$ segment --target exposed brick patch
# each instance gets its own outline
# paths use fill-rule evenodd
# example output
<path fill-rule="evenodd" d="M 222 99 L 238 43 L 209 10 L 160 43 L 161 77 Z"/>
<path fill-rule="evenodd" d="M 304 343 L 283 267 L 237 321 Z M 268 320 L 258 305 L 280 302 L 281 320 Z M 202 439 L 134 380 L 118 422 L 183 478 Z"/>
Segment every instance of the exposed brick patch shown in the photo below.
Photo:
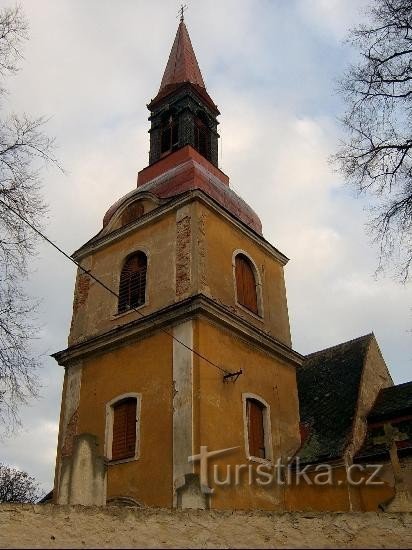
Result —
<path fill-rule="evenodd" d="M 199 217 L 198 222 L 198 235 L 197 242 L 199 258 L 199 286 L 201 292 L 207 290 L 207 278 L 206 269 L 207 261 L 206 238 L 206 214 L 202 213 Z"/>
<path fill-rule="evenodd" d="M 76 410 L 71 417 L 67 426 L 63 444 L 61 450 L 61 456 L 71 456 L 73 449 L 74 438 L 77 434 L 78 414 L 78 410 Z"/>
<path fill-rule="evenodd" d="M 190 264 L 191 254 L 191 218 L 187 216 L 177 222 L 176 227 L 176 295 L 180 296 L 185 293 L 190 289 L 191 277 L 191 268 Z"/>
<path fill-rule="evenodd" d="M 90 286 L 90 278 L 86 273 L 81 273 L 78 277 L 76 289 L 74 298 L 73 307 L 73 314 L 76 314 L 80 306 L 84 305 L 87 299 Z"/>

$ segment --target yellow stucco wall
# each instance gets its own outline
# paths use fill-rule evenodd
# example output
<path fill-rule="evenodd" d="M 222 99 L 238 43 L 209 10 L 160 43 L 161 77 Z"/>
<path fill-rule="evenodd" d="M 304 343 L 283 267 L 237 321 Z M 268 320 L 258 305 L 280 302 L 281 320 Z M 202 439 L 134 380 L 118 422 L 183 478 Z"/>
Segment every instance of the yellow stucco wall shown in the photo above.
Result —
<path fill-rule="evenodd" d="M 140 310 L 142 314 L 146 315 L 163 307 L 175 301 L 174 283 L 175 271 L 175 252 L 176 230 L 175 214 L 172 212 L 165 216 L 128 233 L 119 240 L 95 251 L 82 261 L 82 266 L 92 271 L 93 275 L 114 291 L 118 292 L 121 269 L 127 256 L 135 251 L 140 250 L 144 251 L 148 257 L 147 280 L 147 302 Z M 119 316 L 117 314 L 117 298 L 91 279 L 84 297 L 84 301 L 76 308 L 76 297 L 79 293 L 79 273 L 75 291 L 75 304 L 69 343 L 72 344 L 92 336 L 109 330 L 117 326 L 141 317 L 138 312 L 131 311 Z"/>
<path fill-rule="evenodd" d="M 148 255 L 147 288 L 147 302 L 139 311 L 146 315 L 194 294 L 203 293 L 233 309 L 239 315 L 287 345 L 291 344 L 285 285 L 282 265 L 274 256 L 244 232 L 240 231 L 229 219 L 220 215 L 197 199 L 188 204 L 174 209 L 161 216 L 129 230 L 119 239 L 95 250 L 81 260 L 82 266 L 90 271 L 108 287 L 118 292 L 121 268 L 127 256 L 137 250 L 142 250 Z M 72 325 L 68 344 L 74 344 L 140 317 L 138 313 L 133 311 L 117 316 L 117 299 L 85 274 L 79 272 L 76 283 Z M 237 304 L 233 266 L 233 255 L 236 250 L 242 250 L 252 258 L 258 271 L 261 284 L 261 317 L 255 316 Z"/>
<path fill-rule="evenodd" d="M 102 447 L 99 451 L 103 455 L 104 449 L 106 414 L 106 403 L 123 393 L 134 392 L 141 393 L 140 456 L 138 460 L 108 466 L 107 487 L 107 498 L 118 496 L 128 496 L 146 505 L 159 506 L 172 506 L 172 375 L 172 340 L 163 333 L 158 333 L 141 341 L 132 343 L 105 354 L 85 360 L 83 366 L 79 413 L 78 433 L 91 433 L 97 436 Z"/>
<path fill-rule="evenodd" d="M 204 267 L 208 293 L 216 299 L 231 307 L 235 308 L 236 313 L 255 325 L 256 327 L 267 331 L 273 336 L 286 345 L 291 345 L 291 341 L 283 267 L 277 259 L 254 240 L 239 230 L 225 218 L 203 204 L 198 202 L 196 216 L 198 220 L 204 220 L 204 240 L 205 256 Z M 243 251 L 253 259 L 259 272 L 262 287 L 261 320 L 246 311 L 236 303 L 234 274 L 233 269 L 233 255 L 236 250 Z"/>
<path fill-rule="evenodd" d="M 288 489 L 286 495 L 286 504 L 285 509 L 289 511 L 329 511 L 334 512 L 357 511 L 380 511 L 379 505 L 393 497 L 394 493 L 393 487 L 381 476 L 377 477 L 375 481 L 383 481 L 382 485 L 367 485 L 363 483 L 359 485 L 349 485 L 345 467 L 341 465 L 332 468 L 332 474 L 333 484 L 317 485 L 315 481 L 316 473 L 313 467 L 308 471 L 308 477 L 313 484 L 307 484 L 302 477 L 299 485 L 293 483 Z M 365 478 L 371 474 L 371 470 L 360 471 L 354 470 L 348 477 L 356 483 L 360 481 L 361 477 Z"/>
<path fill-rule="evenodd" d="M 197 431 L 197 449 L 201 445 L 207 445 L 210 450 L 222 449 L 239 446 L 239 450 L 234 451 L 223 457 L 215 460 L 224 479 L 227 463 L 234 470 L 236 464 L 258 466 L 255 462 L 249 461 L 246 455 L 244 414 L 242 395 L 246 393 L 252 393 L 264 399 L 270 407 L 271 437 L 274 458 L 291 456 L 300 445 L 298 403 L 294 367 L 274 358 L 237 338 L 229 332 L 216 327 L 204 320 L 199 320 L 197 324 L 197 337 L 198 349 L 219 365 L 230 371 L 242 369 L 243 373 L 236 382 L 223 383 L 221 373 L 200 359 L 196 359 L 199 375 L 198 390 L 194 393 L 197 397 L 198 424 Z M 212 508 L 261 509 L 278 509 L 283 507 L 283 492 L 274 486 L 271 490 L 263 489 L 255 484 L 250 486 L 247 480 L 247 469 L 243 469 L 240 485 L 223 488 L 219 487 L 212 499 Z"/>

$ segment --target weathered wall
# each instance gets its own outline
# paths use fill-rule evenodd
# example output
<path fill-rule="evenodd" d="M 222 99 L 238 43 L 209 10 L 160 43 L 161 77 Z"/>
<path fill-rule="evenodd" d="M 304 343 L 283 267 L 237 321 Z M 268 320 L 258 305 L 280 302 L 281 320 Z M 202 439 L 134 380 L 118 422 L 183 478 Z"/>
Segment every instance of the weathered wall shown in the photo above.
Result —
<path fill-rule="evenodd" d="M 148 256 L 146 301 L 140 312 L 145 315 L 164 307 L 175 302 L 175 256 L 176 234 L 176 217 L 174 211 L 165 216 L 128 233 L 120 239 L 96 251 L 81 262 L 84 268 L 92 271 L 93 275 L 114 291 L 118 292 L 121 269 L 127 256 L 140 249 Z M 84 274 L 78 273 L 74 297 L 73 316 L 69 344 L 73 344 L 109 330 L 140 317 L 139 313 L 135 311 L 130 311 L 124 314 L 117 315 L 118 299 L 97 283 Z"/>
<path fill-rule="evenodd" d="M 172 387 L 172 339 L 164 333 L 157 333 L 140 341 L 130 343 L 126 346 L 84 360 L 78 417 L 78 433 L 88 433 L 96 435 L 100 445 L 99 454 L 105 455 L 106 404 L 118 396 L 132 392 L 141 393 L 140 430 L 140 455 L 139 459 L 109 465 L 107 475 L 107 499 L 119 496 L 132 498 L 144 505 L 172 506 Z"/>
<path fill-rule="evenodd" d="M 381 389 L 393 385 L 391 377 L 375 338 L 373 338 L 370 343 L 363 370 L 355 420 L 354 421 L 352 442 L 348 447 L 346 452 L 350 459 L 355 455 L 362 445 L 367 431 L 367 417 Z"/>
<path fill-rule="evenodd" d="M 291 345 L 291 341 L 283 267 L 270 253 L 237 228 L 231 222 L 205 206 L 198 203 L 196 219 L 202 224 L 199 228 L 199 245 L 196 252 L 199 256 L 201 279 L 205 280 L 211 296 L 232 308 L 236 313 L 255 325 L 258 329 L 266 331 L 286 345 Z M 262 297 L 261 320 L 240 306 L 236 303 L 234 274 L 233 267 L 233 255 L 235 251 L 243 251 L 252 258 L 259 272 L 261 283 Z"/>
<path fill-rule="evenodd" d="M 300 444 L 298 401 L 295 368 L 244 342 L 229 332 L 219 328 L 201 319 L 196 325 L 197 329 L 196 342 L 200 352 L 228 371 L 234 372 L 241 369 L 243 373 L 235 382 L 223 383 L 223 374 L 200 359 L 195 357 L 195 364 L 199 373 L 199 381 L 195 388 L 197 399 L 198 421 L 196 425 L 195 449 L 205 445 L 211 450 L 239 447 L 239 449 L 214 460 L 220 471 L 220 478 L 225 479 L 226 466 L 230 465 L 233 473 L 237 465 L 251 465 L 256 468 L 257 462 L 247 457 L 245 443 L 247 438 L 244 413 L 243 394 L 252 394 L 266 401 L 270 408 L 270 440 L 272 452 L 272 460 L 285 459 L 294 455 Z M 215 509 L 231 508 L 242 509 L 284 509 L 284 499 L 283 490 L 276 484 L 270 489 L 249 485 L 246 467 L 240 478 L 242 482 L 239 486 L 220 487 L 212 497 L 211 506 Z"/>
<path fill-rule="evenodd" d="M 248 513 L 234 512 L 183 511 L 155 510 L 109 507 L 105 508 L 90 508 L 46 505 L 0 505 L 0 548 L 9 548 L 212 548 L 408 548 L 412 547 L 412 514 L 369 513 L 365 514 L 309 514 L 287 513 L 282 514 L 259 512 Z"/>

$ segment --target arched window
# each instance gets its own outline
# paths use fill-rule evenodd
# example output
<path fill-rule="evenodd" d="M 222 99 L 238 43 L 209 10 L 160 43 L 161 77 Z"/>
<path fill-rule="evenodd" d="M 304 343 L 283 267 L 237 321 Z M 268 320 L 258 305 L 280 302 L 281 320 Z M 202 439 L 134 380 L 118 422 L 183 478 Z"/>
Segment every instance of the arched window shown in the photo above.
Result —
<path fill-rule="evenodd" d="M 194 145 L 196 150 L 202 155 L 210 161 L 210 131 L 207 122 L 206 117 L 202 113 L 198 113 L 200 114 L 195 118 L 195 136 Z"/>
<path fill-rule="evenodd" d="M 145 303 L 146 287 L 147 259 L 146 255 L 143 252 L 139 251 L 128 258 L 124 265 L 120 276 L 119 293 L 118 312 L 121 313 L 140 306 Z"/>
<path fill-rule="evenodd" d="M 165 114 L 162 120 L 161 133 L 161 154 L 165 154 L 170 152 L 178 146 L 179 134 L 178 118 L 169 112 Z"/>
<path fill-rule="evenodd" d="M 253 265 L 249 259 L 244 254 L 238 254 L 235 259 L 235 272 L 236 280 L 237 302 L 251 311 L 256 314 L 258 314 L 258 304 L 256 283 Z"/>
<path fill-rule="evenodd" d="M 260 401 L 253 399 L 247 399 L 247 410 L 248 432 L 249 454 L 254 457 L 262 458 L 266 458 L 264 421 L 264 412 L 265 406 Z"/>
<path fill-rule="evenodd" d="M 128 398 L 119 401 L 113 405 L 113 416 L 112 439 L 111 460 L 120 460 L 134 457 L 136 453 L 136 422 L 137 402 L 136 398 Z"/>
<path fill-rule="evenodd" d="M 132 392 L 123 394 L 116 397 L 106 404 L 105 455 L 108 460 L 116 461 L 135 460 L 139 458 L 140 436 L 140 422 L 141 394 Z"/>
<path fill-rule="evenodd" d="M 122 214 L 121 221 L 122 226 L 132 222 L 138 218 L 143 215 L 144 211 L 143 203 L 140 201 L 135 201 L 126 208 Z"/>

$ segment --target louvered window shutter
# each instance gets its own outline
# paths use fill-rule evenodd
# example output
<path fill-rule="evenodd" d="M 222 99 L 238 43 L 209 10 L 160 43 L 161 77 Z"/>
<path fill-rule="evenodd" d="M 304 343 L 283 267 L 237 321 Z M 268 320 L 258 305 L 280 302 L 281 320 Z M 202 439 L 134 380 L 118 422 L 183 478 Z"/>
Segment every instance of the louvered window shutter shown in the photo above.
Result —
<path fill-rule="evenodd" d="M 137 201 L 128 206 L 127 208 L 122 215 L 122 225 L 125 225 L 137 219 L 141 216 L 142 216 L 144 212 L 144 208 L 142 203 L 139 201 Z"/>
<path fill-rule="evenodd" d="M 256 285 L 255 276 L 249 260 L 244 255 L 237 255 L 235 262 L 236 283 L 237 289 L 237 301 L 242 305 L 257 314 L 258 313 L 257 300 Z"/>
<path fill-rule="evenodd" d="M 251 399 L 247 399 L 247 406 L 248 430 L 249 452 L 250 456 L 261 458 L 266 458 L 264 426 L 264 412 L 265 406 L 258 401 Z"/>
<path fill-rule="evenodd" d="M 135 455 L 136 441 L 136 399 L 128 399 L 118 403 L 114 406 L 113 425 L 112 459 L 115 460 L 130 458 Z"/>
<path fill-rule="evenodd" d="M 118 312 L 121 313 L 144 304 L 145 303 L 146 285 L 147 263 L 146 255 L 142 252 L 138 252 L 129 258 L 126 262 L 122 270 L 120 278 Z"/>

